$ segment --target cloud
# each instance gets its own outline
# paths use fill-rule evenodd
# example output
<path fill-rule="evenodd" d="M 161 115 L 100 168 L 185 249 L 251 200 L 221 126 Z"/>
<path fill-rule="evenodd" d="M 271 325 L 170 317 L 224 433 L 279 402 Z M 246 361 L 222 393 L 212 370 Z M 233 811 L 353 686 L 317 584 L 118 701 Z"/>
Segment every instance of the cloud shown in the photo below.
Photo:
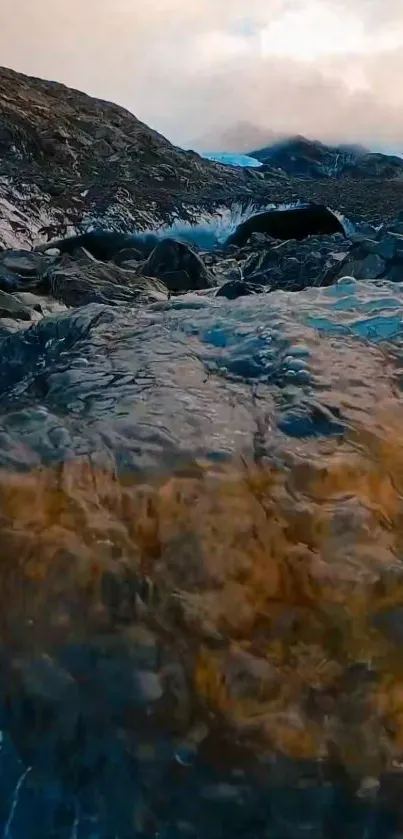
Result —
<path fill-rule="evenodd" d="M 2 0 L 0 11 L 0 55 L 3 63 L 23 72 L 63 81 L 97 96 L 119 102 L 178 144 L 221 149 L 230 130 L 232 150 L 246 150 L 254 132 L 304 133 L 318 138 L 365 142 L 403 149 L 403 92 L 399 84 L 403 69 L 403 0 L 190 0 L 69 0 L 68 5 L 47 0 Z"/>

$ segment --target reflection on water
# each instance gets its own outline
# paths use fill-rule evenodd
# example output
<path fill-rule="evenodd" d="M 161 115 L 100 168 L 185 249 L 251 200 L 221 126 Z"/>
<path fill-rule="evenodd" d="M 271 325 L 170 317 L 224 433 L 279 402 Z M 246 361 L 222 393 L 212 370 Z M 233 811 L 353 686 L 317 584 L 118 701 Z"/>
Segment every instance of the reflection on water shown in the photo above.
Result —
<path fill-rule="evenodd" d="M 343 281 L 336 288 L 249 298 L 232 303 L 191 296 L 138 311 L 89 306 L 4 339 L 0 361 L 1 563 L 0 583 L 1 677 L 0 821 L 6 837 L 152 837 L 312 837 L 397 838 L 403 831 L 403 677 L 401 649 L 403 638 L 403 469 L 401 377 L 401 286 Z"/>

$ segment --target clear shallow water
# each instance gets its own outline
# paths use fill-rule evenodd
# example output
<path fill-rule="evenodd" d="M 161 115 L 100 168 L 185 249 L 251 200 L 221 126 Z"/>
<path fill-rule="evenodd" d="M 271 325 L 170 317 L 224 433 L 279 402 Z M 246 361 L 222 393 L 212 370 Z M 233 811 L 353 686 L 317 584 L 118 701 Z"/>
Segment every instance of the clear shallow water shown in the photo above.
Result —
<path fill-rule="evenodd" d="M 206 458 L 216 468 L 241 456 L 250 462 L 288 466 L 320 463 L 329 451 L 356 433 L 356 452 L 366 454 L 366 432 L 397 446 L 399 435 L 403 285 L 344 280 L 332 288 L 254 296 L 231 302 L 192 295 L 135 311 L 93 305 L 42 322 L 28 331 L 2 339 L 0 363 L 0 466 L 23 471 L 44 465 L 51 475 L 55 464 L 90 455 L 123 475 L 153 476 Z M 133 630 L 126 626 L 117 639 L 108 635 L 100 653 L 99 638 L 70 638 L 60 649 L 49 637 L 47 651 L 64 671 L 54 673 L 44 693 L 35 688 L 47 711 L 39 721 L 28 700 L 1 704 L 3 739 L 0 754 L 0 819 L 4 836 L 19 839 L 79 837 L 103 839 L 157 836 L 240 837 L 276 839 L 397 838 L 401 830 L 399 800 L 400 774 L 379 780 L 377 762 L 331 773 L 322 763 L 294 753 L 275 758 L 266 752 L 255 763 L 245 751 L 241 735 L 229 735 L 220 711 L 214 724 L 192 706 L 173 726 L 169 708 L 154 718 L 153 680 L 127 684 L 127 653 L 122 654 L 121 639 Z M 350 539 L 371 536 L 371 522 L 353 509 L 354 529 L 349 521 L 351 498 L 361 490 L 353 475 L 340 511 L 334 501 L 339 529 L 332 536 L 342 572 Z M 129 673 L 153 672 L 153 645 L 130 638 Z M 73 519 L 86 541 L 86 516 L 97 512 L 83 479 L 69 490 L 79 506 Z M 13 530 L 38 528 L 35 516 L 44 501 L 39 491 L 20 495 L 16 495 L 33 513 Z M 160 671 L 177 673 L 183 649 L 172 653 L 169 636 L 158 652 Z M 44 649 L 33 625 L 17 639 L 35 660 Z M 74 738 L 70 736 L 68 708 L 75 707 L 78 684 L 81 720 Z M 382 484 L 377 502 L 392 519 L 397 514 Z M 345 729 L 353 743 L 362 720 L 347 718 Z M 390 428 L 377 419 L 380 409 L 398 420 Z M 79 530 L 72 528 L 65 548 L 74 553 Z M 362 655 L 353 652 L 347 666 L 363 667 L 364 644 Z M 296 488 L 290 496 L 300 515 L 305 515 L 308 496 L 300 510 Z M 12 505 L 13 494 L 3 479 L 1 494 Z M 358 782 L 359 796 L 352 780 L 362 775 L 374 784 Z M 25 612 L 31 591 L 28 585 L 20 608 Z M 221 540 L 220 518 L 218 522 L 212 545 Z M 55 709 L 63 702 L 62 729 Z M 198 734 L 200 725 L 210 727 L 207 738 Z M 390 545 L 379 540 L 380 558 Z M 2 593 L 3 623 L 8 606 Z M 25 556 L 24 540 L 15 554 Z M 10 545 L 3 529 L 3 551 Z M 134 709 L 124 704 L 129 693 Z M 164 507 L 169 520 L 169 494 Z M 37 589 L 46 587 L 40 575 Z M 238 626 L 238 639 L 246 640 Z"/>
<path fill-rule="evenodd" d="M 344 280 L 330 289 L 309 289 L 297 294 L 281 292 L 241 299 L 234 302 L 190 295 L 140 310 L 119 309 L 93 305 L 42 322 L 28 331 L 4 338 L 0 363 L 0 464 L 20 466 L 102 450 L 123 466 L 159 469 L 165 462 L 202 456 L 225 457 L 237 452 L 251 454 L 257 417 L 267 416 L 267 445 L 289 446 L 280 429 L 286 418 L 291 429 L 293 415 L 305 413 L 307 422 L 314 406 L 338 408 L 339 421 L 368 411 L 377 389 L 384 399 L 392 390 L 394 382 L 385 375 L 385 341 L 398 350 L 402 337 L 403 290 L 402 285 Z"/>

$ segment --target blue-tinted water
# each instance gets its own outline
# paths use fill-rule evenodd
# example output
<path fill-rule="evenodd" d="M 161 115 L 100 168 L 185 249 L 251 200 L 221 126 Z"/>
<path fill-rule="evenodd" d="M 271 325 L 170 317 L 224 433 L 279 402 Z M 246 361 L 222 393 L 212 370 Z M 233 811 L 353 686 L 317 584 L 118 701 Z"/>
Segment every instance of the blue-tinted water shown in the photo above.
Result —
<path fill-rule="evenodd" d="M 332 288 L 253 296 L 232 302 L 193 295 L 136 309 L 91 305 L 41 322 L 27 331 L 2 338 L 0 361 L 0 466 L 20 470 L 95 454 L 123 474 L 153 475 L 199 458 L 221 463 L 237 454 L 249 460 L 263 456 L 282 464 L 296 458 L 309 460 L 321 442 L 342 437 L 351 426 L 365 425 L 380 406 L 401 406 L 399 376 L 403 330 L 403 284 L 343 280 Z M 378 789 L 356 797 L 347 774 L 328 775 L 321 764 L 300 764 L 285 757 L 265 758 L 252 767 L 246 758 L 216 760 L 214 741 L 202 756 L 160 725 L 153 729 L 151 706 L 136 706 L 127 734 L 115 702 L 127 671 L 106 654 L 101 663 L 87 644 L 65 649 L 60 665 L 77 680 L 84 710 L 74 738 L 42 719 L 43 737 L 32 736 L 38 721 L 27 706 L 17 711 L 3 703 L 0 760 L 0 821 L 5 839 L 128 839 L 152 836 L 173 839 L 180 837 L 260 839 L 397 839 L 401 836 L 400 777 L 382 779 Z M 229 741 L 222 744 L 217 730 L 215 746 L 222 758 Z M 72 697 L 65 707 L 74 707 L 76 686 L 71 685 Z M 91 667 L 104 674 L 91 682 Z"/>
<path fill-rule="evenodd" d="M 329 289 L 308 289 L 298 294 L 280 292 L 232 301 L 189 294 L 167 303 L 158 303 L 142 309 L 110 308 L 95 304 L 55 317 L 47 318 L 27 331 L 3 339 L 0 363 L 0 464 L 24 465 L 29 451 L 29 463 L 101 450 L 133 468 L 160 466 L 166 458 L 230 455 L 234 450 L 249 453 L 257 411 L 270 417 L 270 441 L 285 443 L 278 431 L 279 418 L 293 413 L 303 403 L 305 412 L 337 391 L 342 415 L 345 401 L 349 412 L 367 410 L 375 384 L 388 391 L 388 380 L 377 372 L 382 369 L 385 340 L 399 348 L 402 335 L 403 286 L 393 283 L 342 281 Z M 347 374 L 348 369 L 355 370 L 354 380 Z M 345 392 L 339 394 L 341 381 Z"/>

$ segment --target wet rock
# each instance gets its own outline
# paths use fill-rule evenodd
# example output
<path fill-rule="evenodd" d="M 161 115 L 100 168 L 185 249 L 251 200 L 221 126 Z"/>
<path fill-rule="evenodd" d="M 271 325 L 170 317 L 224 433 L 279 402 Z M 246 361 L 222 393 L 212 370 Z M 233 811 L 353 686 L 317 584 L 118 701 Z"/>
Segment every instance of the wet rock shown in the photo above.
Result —
<path fill-rule="evenodd" d="M 156 277 L 163 280 L 170 292 L 182 292 L 203 289 L 212 285 L 212 278 L 201 258 L 187 245 L 172 239 L 165 239 L 158 244 L 149 257 L 141 266 L 141 273 L 147 277 Z"/>
<path fill-rule="evenodd" d="M 403 282 L 403 265 L 396 264 L 398 265 L 392 265 L 389 269 L 387 273 L 386 277 L 388 281 L 398 283 Z"/>
<path fill-rule="evenodd" d="M 268 234 L 256 232 L 253 232 L 250 236 L 248 240 L 248 246 L 251 248 L 267 248 L 271 247 L 276 243 L 276 239 Z"/>
<path fill-rule="evenodd" d="M 375 627 L 388 636 L 393 641 L 399 644 L 403 644 L 403 608 L 399 607 L 395 607 L 378 613 L 374 616 L 373 621 Z"/>
<path fill-rule="evenodd" d="M 244 279 L 250 282 L 262 284 L 266 284 L 270 283 L 272 270 L 277 266 L 278 262 L 282 255 L 288 253 L 285 248 L 272 247 L 271 249 L 258 251 L 250 253 L 243 266 L 243 275 Z"/>
<path fill-rule="evenodd" d="M 57 300 L 61 301 L 68 306 L 79 306 L 94 302 L 103 303 L 110 305 L 133 305 L 142 303 L 166 300 L 168 296 L 167 287 L 157 279 L 137 275 L 135 271 L 123 269 L 112 263 L 105 264 L 93 261 L 85 256 L 78 260 L 66 256 L 48 270 L 45 276 L 47 293 Z"/>
<path fill-rule="evenodd" d="M 345 235 L 344 227 L 341 222 L 333 212 L 323 205 L 313 205 L 309 206 L 282 210 L 272 210 L 254 215 L 238 226 L 234 233 L 228 239 L 226 244 L 241 246 L 247 242 L 252 233 L 262 233 L 280 240 L 287 240 L 292 239 L 299 240 L 319 234 L 326 235 L 337 233 Z"/>
<path fill-rule="evenodd" d="M 128 263 L 135 263 L 140 262 L 143 258 L 141 251 L 131 247 L 129 248 L 125 248 L 116 253 L 114 257 L 114 261 L 116 265 L 124 267 Z"/>
<path fill-rule="evenodd" d="M 25 306 L 11 294 L 4 291 L 0 291 L 0 317 L 10 317 L 14 319 L 27 321 L 31 319 L 31 314 L 29 308 Z"/>
<path fill-rule="evenodd" d="M 395 245 L 395 252 L 394 257 L 399 259 L 403 259 L 403 235 L 396 233 L 391 232 L 390 237 L 394 239 Z"/>
<path fill-rule="evenodd" d="M 19 276 L 14 274 L 9 271 L 0 263 L 0 289 L 10 293 L 18 290 L 21 288 L 26 287 L 26 283 Z"/>
<path fill-rule="evenodd" d="M 158 659 L 158 650 L 155 642 L 150 634 L 140 633 L 138 638 L 118 635 L 102 636 L 88 644 L 71 644 L 64 649 L 62 655 L 62 663 L 80 684 L 91 702 L 91 697 L 96 694 L 105 709 L 114 716 L 123 714 L 128 709 L 142 708 L 154 704 L 160 700 L 163 694 L 163 688 L 160 675 L 157 671 Z"/>
<path fill-rule="evenodd" d="M 135 696 L 136 701 L 142 704 L 153 704 L 159 701 L 163 695 L 163 690 L 160 678 L 158 674 L 150 671 L 139 670 L 134 673 Z"/>
<path fill-rule="evenodd" d="M 354 241 L 359 241 L 362 239 L 376 239 L 377 233 L 377 229 L 372 225 L 366 222 L 362 222 L 357 224 L 356 222 L 354 231 L 351 235 L 351 239 Z"/>
<path fill-rule="evenodd" d="M 69 699 L 76 693 L 76 684 L 73 678 L 54 661 L 50 656 L 44 654 L 37 657 L 26 659 L 16 659 L 13 663 L 12 667 L 14 675 L 18 676 L 21 687 L 27 695 L 47 702 L 58 703 L 68 695 Z"/>
<path fill-rule="evenodd" d="M 377 251 L 378 244 L 377 240 L 366 237 L 357 241 L 353 239 L 353 244 L 350 250 L 350 256 L 354 258 L 357 262 L 358 261 L 365 259 L 367 255 L 374 253 Z"/>
<path fill-rule="evenodd" d="M 278 685 L 279 678 L 274 667 L 267 661 L 242 651 L 230 652 L 227 656 L 224 665 L 224 674 L 225 682 L 228 687 L 229 694 L 234 701 L 245 699 L 252 699 L 260 698 Z"/>
<path fill-rule="evenodd" d="M 229 803 L 232 805 L 237 804 L 239 805 L 243 803 L 244 795 L 244 789 L 237 785 L 236 785 L 223 782 L 213 785 L 204 786 L 200 792 L 201 798 L 207 801 L 217 803 Z"/>
<path fill-rule="evenodd" d="M 53 731 L 63 740 L 70 740 L 74 735 L 79 712 L 78 687 L 73 677 L 47 654 L 18 658 L 11 662 L 8 683 L 11 701 L 9 711 L 11 728 L 18 728 L 18 736 L 25 745 L 33 748 L 38 745 L 41 738 Z"/>
<path fill-rule="evenodd" d="M 396 223 L 389 228 L 389 229 L 391 233 L 395 233 L 401 235 L 403 235 L 403 220 Z"/>
<path fill-rule="evenodd" d="M 100 230 L 95 230 L 80 234 L 50 241 L 36 248 L 36 252 L 44 252 L 56 248 L 63 254 L 74 255 L 79 249 L 83 248 L 89 252 L 95 259 L 106 262 L 114 258 L 115 254 L 120 250 L 130 245 L 130 241 L 131 237 L 127 234 L 112 231 Z"/>
<path fill-rule="evenodd" d="M 337 253 L 338 237 L 330 236 L 321 238 L 311 237 L 301 242 L 292 240 L 274 244 L 268 248 L 248 250 L 245 261 L 242 266 L 242 276 L 245 281 L 262 286 L 270 286 L 272 290 L 281 289 L 292 291 L 298 291 L 308 286 L 320 286 L 332 283 L 337 275 L 345 255 L 345 251 L 341 254 Z"/>
<path fill-rule="evenodd" d="M 355 277 L 358 279 L 376 279 L 382 276 L 386 269 L 386 263 L 384 259 L 376 253 L 371 253 L 363 261 L 358 264 L 355 270 Z"/>
<path fill-rule="evenodd" d="M 242 281 L 243 280 L 230 280 L 222 285 L 215 294 L 216 297 L 224 297 L 230 300 L 235 300 L 240 297 L 247 296 L 267 291 L 268 289 L 258 285 Z"/>
<path fill-rule="evenodd" d="M 397 245 L 396 238 L 388 234 L 387 236 L 377 243 L 374 249 L 374 253 L 378 255 L 383 259 L 387 260 L 391 260 L 396 256 Z"/>
<path fill-rule="evenodd" d="M 43 260 L 36 254 L 32 252 L 15 250 L 11 251 L 6 251 L 1 254 L 1 264 L 6 270 L 18 275 L 30 278 L 35 277 L 40 273 Z"/>
<path fill-rule="evenodd" d="M 20 302 L 24 306 L 31 309 L 36 312 L 43 314 L 43 310 L 42 305 L 41 298 L 34 294 L 25 290 L 24 292 L 20 292 L 13 294 L 14 298 Z"/>

